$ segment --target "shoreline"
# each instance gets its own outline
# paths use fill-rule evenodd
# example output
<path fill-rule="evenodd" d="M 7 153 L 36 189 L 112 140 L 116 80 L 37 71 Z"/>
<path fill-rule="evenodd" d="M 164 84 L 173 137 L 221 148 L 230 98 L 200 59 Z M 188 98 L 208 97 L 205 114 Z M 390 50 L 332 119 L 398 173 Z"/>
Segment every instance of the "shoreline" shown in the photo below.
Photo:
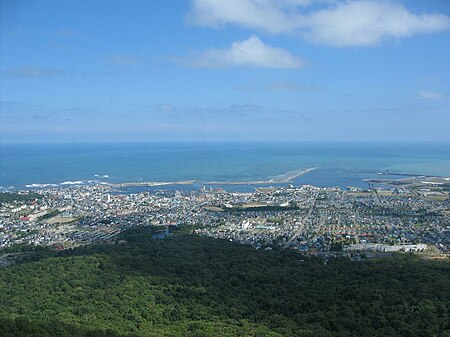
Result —
<path fill-rule="evenodd" d="M 181 185 L 191 185 L 198 181 L 196 180 L 187 180 L 189 181 L 185 181 L 165 182 L 150 182 L 152 181 L 144 182 L 130 182 L 115 184 L 110 184 L 104 186 L 113 187 L 124 187 L 143 186 L 152 187 L 156 186 L 160 186 Z"/>
<path fill-rule="evenodd" d="M 269 177 L 267 180 L 233 181 L 203 181 L 198 179 L 174 181 L 133 181 L 117 183 L 113 183 L 96 180 L 87 180 L 65 181 L 61 183 L 38 183 L 28 184 L 20 187 L 10 186 L 6 187 L 0 186 L 0 192 L 36 191 L 50 189 L 60 189 L 78 186 L 96 186 L 106 188 L 116 188 L 121 189 L 129 187 L 153 187 L 186 186 L 194 185 L 195 186 L 211 186 L 215 187 L 226 186 L 253 186 L 253 188 L 264 187 L 272 185 L 279 185 L 291 183 L 297 178 L 306 174 L 314 170 L 321 169 L 321 167 L 310 167 L 312 168 L 293 170 L 273 177 Z M 376 177 L 363 178 L 359 181 L 368 184 L 379 184 L 391 186 L 398 186 L 415 184 L 419 184 L 424 181 L 424 185 L 443 184 L 450 184 L 450 177 L 419 174 L 392 172 L 390 176 L 404 176 L 401 178 L 389 178 L 381 174 Z M 337 183 L 329 186 L 348 186 Z"/>

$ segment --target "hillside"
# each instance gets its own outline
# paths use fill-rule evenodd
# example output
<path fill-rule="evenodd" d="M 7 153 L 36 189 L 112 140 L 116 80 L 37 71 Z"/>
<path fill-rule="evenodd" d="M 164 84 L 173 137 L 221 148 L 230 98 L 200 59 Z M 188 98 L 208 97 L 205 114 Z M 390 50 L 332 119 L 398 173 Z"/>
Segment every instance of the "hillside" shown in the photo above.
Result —
<path fill-rule="evenodd" d="M 150 229 L 129 230 L 121 236 L 128 243 L 95 245 L 59 252 L 34 252 L 18 264 L 0 269 L 0 336 L 236 336 L 450 336 L 450 263 L 425 261 L 411 256 L 399 256 L 394 258 L 364 262 L 352 262 L 348 260 L 331 260 L 325 265 L 321 260 L 302 257 L 291 251 L 259 251 L 230 242 L 181 234 L 159 241 L 151 240 Z"/>

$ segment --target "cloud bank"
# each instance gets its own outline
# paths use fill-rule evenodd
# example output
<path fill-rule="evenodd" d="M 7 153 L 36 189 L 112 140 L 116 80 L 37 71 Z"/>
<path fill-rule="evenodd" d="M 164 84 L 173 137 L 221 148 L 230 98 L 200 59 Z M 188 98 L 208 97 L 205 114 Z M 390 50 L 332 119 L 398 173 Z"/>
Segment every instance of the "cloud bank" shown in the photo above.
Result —
<path fill-rule="evenodd" d="M 274 34 L 289 33 L 297 33 L 309 42 L 338 47 L 361 46 L 372 46 L 388 39 L 395 39 L 408 37 L 416 34 L 437 32 L 450 29 L 450 18 L 442 14 L 418 14 L 410 11 L 402 5 L 391 1 L 378 1 L 370 0 L 337 2 L 333 1 L 277 0 L 192 0 L 191 10 L 188 15 L 188 22 L 193 24 L 218 28 L 231 24 L 249 29 L 262 31 Z"/>

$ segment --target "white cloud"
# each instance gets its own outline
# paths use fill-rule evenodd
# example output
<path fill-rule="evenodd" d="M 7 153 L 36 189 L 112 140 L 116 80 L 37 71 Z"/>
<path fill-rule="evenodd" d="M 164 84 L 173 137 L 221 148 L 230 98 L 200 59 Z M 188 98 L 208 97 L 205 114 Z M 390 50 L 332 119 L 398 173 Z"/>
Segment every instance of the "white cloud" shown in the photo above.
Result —
<path fill-rule="evenodd" d="M 278 33 L 290 31 L 294 29 L 296 25 L 296 15 L 287 13 L 283 9 L 287 4 L 282 0 L 192 0 L 192 9 L 188 17 L 188 21 L 195 24 L 213 27 L 219 27 L 228 24 L 234 24 L 250 28 L 264 30 L 273 33 Z M 296 4 L 291 2 L 289 7 Z"/>
<path fill-rule="evenodd" d="M 439 99 L 444 97 L 441 93 L 437 92 L 428 91 L 424 90 L 422 90 L 419 92 L 419 96 L 426 99 Z"/>
<path fill-rule="evenodd" d="M 401 38 L 411 36 L 418 33 L 430 33 L 450 28 L 450 18 L 444 15 L 438 14 L 422 14 L 418 15 L 411 12 L 399 4 L 381 1 L 377 2 L 373 1 L 353 1 L 342 3 L 332 7 L 314 12 L 305 19 L 307 28 L 303 33 L 307 40 L 329 45 L 338 46 L 368 46 L 377 44 L 388 38 Z"/>
<path fill-rule="evenodd" d="M 205 51 L 196 57 L 190 60 L 189 64 L 195 67 L 218 68 L 222 68 L 246 66 L 273 68 L 281 68 L 288 69 L 299 68 L 303 66 L 303 61 L 299 58 L 293 55 L 287 50 L 270 46 L 265 44 L 256 36 L 252 35 L 248 39 L 241 41 L 233 42 L 230 48 L 224 49 L 212 49 Z"/>
<path fill-rule="evenodd" d="M 450 29 L 450 18 L 442 14 L 417 14 L 410 11 L 402 5 L 391 1 L 380 1 L 368 0 L 339 2 L 319 0 L 192 0 L 192 6 L 187 20 L 194 24 L 216 27 L 231 24 L 272 33 L 299 33 L 309 41 L 322 44 L 342 47 L 349 46 L 368 46 L 377 44 L 389 38 L 402 38 L 421 33 L 430 33 Z M 308 6 L 319 2 L 320 6 Z"/>

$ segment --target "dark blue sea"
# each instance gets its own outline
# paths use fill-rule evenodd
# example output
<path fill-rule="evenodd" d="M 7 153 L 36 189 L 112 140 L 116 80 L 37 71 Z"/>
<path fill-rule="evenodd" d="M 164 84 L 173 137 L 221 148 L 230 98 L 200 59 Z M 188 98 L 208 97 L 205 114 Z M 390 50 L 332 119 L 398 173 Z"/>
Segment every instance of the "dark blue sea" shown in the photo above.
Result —
<path fill-rule="evenodd" d="M 384 143 L 308 142 L 289 143 L 281 142 L 259 142 L 253 143 L 231 142 L 189 142 L 179 143 L 162 143 L 22 144 L 0 144 L 0 185 L 2 190 L 32 189 L 44 186 L 69 186 L 79 184 L 114 183 L 144 181 L 165 181 L 198 180 L 196 184 L 187 188 L 201 188 L 201 181 L 242 181 L 265 180 L 275 177 L 289 171 L 314 167 L 319 168 L 295 179 L 294 185 L 309 184 L 321 187 L 334 186 L 346 187 L 351 186 L 365 187 L 364 178 L 378 177 L 377 172 L 400 173 L 404 174 L 450 176 L 450 142 L 440 143 Z M 224 190 L 249 190 L 248 185 L 239 186 L 223 185 Z"/>

